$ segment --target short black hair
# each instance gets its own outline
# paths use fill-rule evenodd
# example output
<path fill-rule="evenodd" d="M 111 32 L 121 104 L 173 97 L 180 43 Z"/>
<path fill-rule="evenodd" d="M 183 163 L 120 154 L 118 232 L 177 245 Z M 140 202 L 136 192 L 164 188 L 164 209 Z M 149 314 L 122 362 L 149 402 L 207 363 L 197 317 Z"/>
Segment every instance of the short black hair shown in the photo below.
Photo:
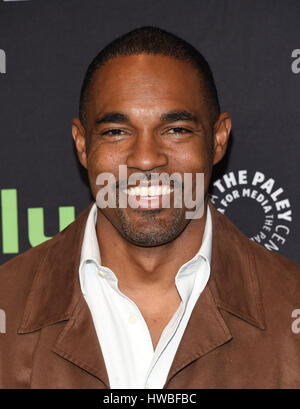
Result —
<path fill-rule="evenodd" d="M 183 61 L 188 62 L 195 67 L 203 80 L 212 123 L 215 123 L 220 113 L 219 99 L 212 72 L 208 63 L 202 54 L 195 48 L 184 40 L 173 34 L 157 27 L 149 26 L 144 26 L 133 30 L 117 38 L 102 49 L 92 61 L 89 66 L 85 75 L 81 89 L 79 109 L 79 118 L 83 126 L 86 127 L 86 109 L 88 97 L 89 87 L 96 71 L 107 62 L 118 56 L 128 56 L 140 54 L 159 55 L 168 56 Z"/>

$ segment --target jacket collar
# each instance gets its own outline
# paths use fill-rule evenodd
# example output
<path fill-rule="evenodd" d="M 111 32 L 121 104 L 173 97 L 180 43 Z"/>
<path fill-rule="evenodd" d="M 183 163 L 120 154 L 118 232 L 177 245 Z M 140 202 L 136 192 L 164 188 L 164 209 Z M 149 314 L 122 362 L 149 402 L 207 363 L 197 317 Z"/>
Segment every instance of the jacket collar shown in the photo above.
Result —
<path fill-rule="evenodd" d="M 44 251 L 34 276 L 33 282 L 26 303 L 22 320 L 19 328 L 18 333 L 24 333 L 31 332 L 52 324 L 69 319 L 73 310 L 80 298 L 80 287 L 77 273 L 80 260 L 81 248 L 84 232 L 86 222 L 92 203 L 83 211 L 74 222 L 52 239 L 40 245 L 44 247 Z"/>
<path fill-rule="evenodd" d="M 65 320 L 69 321 L 58 338 L 53 348 L 55 352 L 98 377 L 105 385 L 109 384 L 102 354 L 89 310 L 81 293 L 78 270 L 86 221 L 93 203 L 67 228 L 49 241 L 43 244 L 45 251 L 38 267 L 27 299 L 23 316 L 18 333 L 24 334 Z M 225 216 L 220 213 L 209 203 L 212 219 L 212 252 L 211 275 L 207 286 L 197 302 L 171 368 L 168 380 L 187 363 L 233 338 L 219 310 L 222 309 L 261 329 L 265 328 L 264 315 L 254 256 L 249 241 Z M 88 342 L 89 348 L 80 348 L 84 343 Z M 194 352 L 190 357 L 185 351 Z M 200 322 L 205 324 L 202 332 L 198 329 L 204 326 Z M 202 335 L 195 337 L 195 332 Z"/>
<path fill-rule="evenodd" d="M 253 249 L 253 243 L 243 234 L 221 213 L 209 202 L 212 215 L 213 231 L 211 278 L 209 282 L 209 286 L 216 302 L 217 306 L 261 329 L 265 329 L 265 323 L 261 292 L 256 268 L 255 257 Z"/>

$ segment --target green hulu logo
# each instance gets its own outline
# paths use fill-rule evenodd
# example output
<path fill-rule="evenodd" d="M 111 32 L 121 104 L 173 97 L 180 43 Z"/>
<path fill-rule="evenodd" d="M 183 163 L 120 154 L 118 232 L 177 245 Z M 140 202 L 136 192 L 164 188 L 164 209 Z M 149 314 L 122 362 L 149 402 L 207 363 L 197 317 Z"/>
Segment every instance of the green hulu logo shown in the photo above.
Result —
<path fill-rule="evenodd" d="M 14 254 L 19 253 L 19 242 L 18 219 L 17 189 L 2 189 L 1 192 L 2 227 L 2 248 L 3 254 Z M 28 236 L 29 242 L 32 247 L 36 246 L 52 238 L 52 237 L 45 235 L 44 228 L 44 209 L 38 207 L 36 208 L 28 208 Z M 58 208 L 59 222 L 59 231 L 61 231 L 75 220 L 75 206 L 61 206 Z"/>

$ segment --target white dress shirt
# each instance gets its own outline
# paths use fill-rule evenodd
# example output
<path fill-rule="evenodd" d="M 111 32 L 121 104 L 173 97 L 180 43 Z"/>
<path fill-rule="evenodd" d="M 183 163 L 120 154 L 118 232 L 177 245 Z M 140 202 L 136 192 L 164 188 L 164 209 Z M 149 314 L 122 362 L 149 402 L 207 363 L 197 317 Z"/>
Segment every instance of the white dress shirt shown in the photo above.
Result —
<path fill-rule="evenodd" d="M 207 215 L 204 233 L 201 247 L 195 256 L 180 267 L 175 278 L 175 284 L 182 300 L 180 305 L 162 333 L 159 341 L 154 351 L 150 334 L 146 323 L 136 304 L 119 290 L 117 277 L 112 270 L 101 265 L 100 253 L 96 234 L 97 208 L 95 203 L 91 209 L 87 220 L 82 247 L 79 273 L 82 292 L 91 312 L 93 320 L 105 363 L 111 388 L 141 389 L 146 388 L 163 388 L 176 352 L 196 302 L 205 287 L 210 275 L 211 250 L 212 242 L 212 226 L 210 210 L 207 205 Z"/>

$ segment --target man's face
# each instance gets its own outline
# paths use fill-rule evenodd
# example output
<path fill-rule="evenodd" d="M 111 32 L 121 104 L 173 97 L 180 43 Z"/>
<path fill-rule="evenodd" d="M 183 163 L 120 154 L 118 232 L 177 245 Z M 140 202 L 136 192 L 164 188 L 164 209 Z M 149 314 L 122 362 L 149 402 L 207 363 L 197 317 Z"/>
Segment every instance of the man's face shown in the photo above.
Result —
<path fill-rule="evenodd" d="M 73 121 L 73 134 L 81 163 L 87 168 L 92 192 L 95 199 L 100 188 L 96 183 L 97 176 L 104 172 L 109 172 L 119 179 L 119 165 L 126 165 L 128 177 L 132 174 L 138 172 L 150 177 L 151 173 L 181 174 L 184 181 L 184 173 L 193 174 L 193 194 L 195 189 L 195 173 L 204 173 L 204 191 L 207 192 L 213 164 L 220 160 L 225 151 L 228 135 L 228 126 L 216 130 L 211 123 L 204 90 L 196 70 L 190 64 L 169 57 L 140 54 L 127 57 L 117 57 L 108 62 L 95 73 L 90 90 L 86 114 L 86 130 L 84 131 L 78 120 Z M 191 220 L 185 218 L 186 209 L 184 205 L 180 208 L 174 208 L 174 192 L 170 194 L 171 204 L 169 208 L 162 207 L 160 200 L 154 209 L 150 202 L 135 208 L 106 208 L 100 210 L 122 236 L 134 244 L 145 246 L 154 246 L 163 244 L 172 240 L 180 234 Z M 224 150 L 218 152 L 218 132 Z M 117 197 L 120 192 L 117 188 Z"/>

